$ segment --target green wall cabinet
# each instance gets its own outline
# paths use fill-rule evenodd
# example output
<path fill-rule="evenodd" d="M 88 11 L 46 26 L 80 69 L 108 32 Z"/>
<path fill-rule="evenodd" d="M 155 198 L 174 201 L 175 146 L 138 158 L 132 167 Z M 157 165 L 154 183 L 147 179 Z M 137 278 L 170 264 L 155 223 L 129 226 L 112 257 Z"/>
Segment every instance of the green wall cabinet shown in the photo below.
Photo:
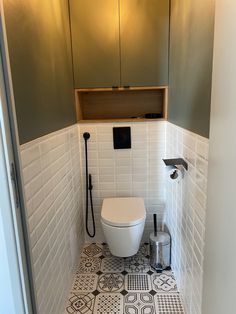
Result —
<path fill-rule="evenodd" d="M 157 86 L 168 85 L 168 56 L 169 34 L 169 0 L 120 0 L 120 29 L 121 51 L 121 84 L 131 86 Z"/>
<path fill-rule="evenodd" d="M 75 88 L 97 88 L 119 86 L 153 86 L 168 85 L 168 54 L 169 32 L 169 0 L 102 0 L 98 1 L 92 0 L 70 0 L 70 9 L 74 74 Z"/>
<path fill-rule="evenodd" d="M 71 30 L 72 36 L 73 61 L 74 69 L 74 79 L 76 88 L 108 87 L 113 86 L 118 86 L 120 82 L 119 38 L 119 4 L 118 0 L 71 0 L 70 3 Z"/>

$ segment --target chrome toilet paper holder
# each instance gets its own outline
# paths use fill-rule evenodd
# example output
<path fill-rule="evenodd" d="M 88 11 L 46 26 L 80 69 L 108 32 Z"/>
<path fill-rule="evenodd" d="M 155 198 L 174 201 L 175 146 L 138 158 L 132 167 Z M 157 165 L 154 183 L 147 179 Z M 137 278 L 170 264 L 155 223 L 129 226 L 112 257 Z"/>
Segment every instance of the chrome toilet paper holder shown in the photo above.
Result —
<path fill-rule="evenodd" d="M 164 162 L 166 166 L 180 166 L 180 165 L 184 167 L 187 172 L 188 168 L 188 163 L 182 158 L 173 158 L 171 159 L 163 159 Z"/>

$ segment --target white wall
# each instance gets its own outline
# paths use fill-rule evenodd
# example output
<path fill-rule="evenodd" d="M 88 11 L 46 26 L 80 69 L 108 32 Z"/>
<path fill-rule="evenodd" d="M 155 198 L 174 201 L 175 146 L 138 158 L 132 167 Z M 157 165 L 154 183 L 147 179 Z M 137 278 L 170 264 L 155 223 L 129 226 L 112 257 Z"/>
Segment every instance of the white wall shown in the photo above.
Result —
<path fill-rule="evenodd" d="M 135 196 L 144 198 L 147 211 L 147 218 L 144 232 L 143 241 L 149 241 L 149 235 L 153 228 L 152 214 L 157 212 L 159 224 L 163 222 L 163 216 L 165 200 L 164 187 L 164 164 L 162 160 L 165 154 L 165 134 L 166 122 L 161 122 L 116 123 L 83 124 L 79 125 L 82 157 L 83 162 L 82 164 L 84 173 L 84 147 L 83 132 L 90 132 L 91 136 L 88 144 L 89 168 L 93 178 L 93 197 L 97 232 L 96 237 L 92 239 L 86 236 L 86 242 L 94 241 L 101 242 L 105 241 L 100 222 L 100 217 L 102 202 L 105 197 L 124 197 Z M 113 126 L 131 126 L 131 133 L 132 149 L 126 149 L 114 150 L 113 145 Z M 91 219 L 89 222 L 91 227 Z M 83 184 L 84 182 L 84 175 L 83 176 Z"/>
<path fill-rule="evenodd" d="M 235 0 L 216 0 L 215 42 L 214 48 L 213 84 L 210 141 L 209 167 L 208 204 L 207 213 L 206 236 L 206 248 L 205 252 L 203 301 L 202 314 L 233 314 L 236 312 L 235 308 L 236 290 L 236 237 L 235 233 L 236 227 L 236 169 L 235 165 L 236 159 L 236 51 L 236 4 Z"/>
<path fill-rule="evenodd" d="M 179 183 L 168 180 L 166 174 L 166 215 L 165 219 L 172 238 L 172 265 L 185 308 L 187 314 L 201 314 L 202 279 L 203 269 L 204 247 L 205 223 L 206 207 L 208 155 L 208 139 L 202 137 L 167 122 L 166 158 L 172 158 L 183 157 L 188 163 L 189 168 L 184 177 Z"/>
<path fill-rule="evenodd" d="M 30 237 L 30 244 L 32 255 L 38 310 L 38 314 L 58 314 L 64 311 L 65 303 L 77 263 L 81 248 L 84 242 L 84 233 L 80 175 L 80 156 L 77 124 L 65 129 L 52 133 L 25 144 L 21 146 L 21 154 L 28 221 Z"/>

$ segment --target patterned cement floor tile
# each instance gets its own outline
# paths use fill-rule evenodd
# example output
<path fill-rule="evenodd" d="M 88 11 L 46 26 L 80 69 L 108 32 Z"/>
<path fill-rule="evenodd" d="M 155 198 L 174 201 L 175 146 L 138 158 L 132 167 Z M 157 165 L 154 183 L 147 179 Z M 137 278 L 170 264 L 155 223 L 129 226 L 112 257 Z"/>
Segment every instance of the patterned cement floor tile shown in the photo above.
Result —
<path fill-rule="evenodd" d="M 149 256 L 149 243 L 143 243 L 140 247 L 140 248 L 137 254 L 135 255 L 139 256 L 143 256 L 148 258 Z"/>
<path fill-rule="evenodd" d="M 87 294 L 71 293 L 69 296 L 68 304 L 66 308 L 66 313 L 73 314 L 93 314 L 94 312 L 94 307 L 95 297 L 93 294 L 89 293 Z"/>
<path fill-rule="evenodd" d="M 181 299 L 178 293 L 171 293 L 167 294 L 156 294 L 154 298 L 155 300 L 157 314 L 184 314 L 184 310 L 182 304 Z"/>
<path fill-rule="evenodd" d="M 101 267 L 101 271 L 104 272 L 109 273 L 120 272 L 124 271 L 124 262 L 123 258 L 108 257 L 103 259 L 102 260 Z"/>
<path fill-rule="evenodd" d="M 104 273 L 99 277 L 98 284 L 98 291 L 103 292 L 119 292 L 123 290 L 124 288 L 124 278 L 121 274 L 113 273 Z"/>
<path fill-rule="evenodd" d="M 81 256 L 84 257 L 90 257 L 90 258 L 94 257 L 98 257 L 102 255 L 103 251 L 103 246 L 101 244 L 91 243 L 92 244 L 88 244 L 84 246 Z"/>
<path fill-rule="evenodd" d="M 106 257 L 113 257 L 114 259 L 114 257 L 111 253 L 109 248 L 107 244 L 103 243 L 103 256 Z"/>
<path fill-rule="evenodd" d="M 127 291 L 136 292 L 144 292 L 152 290 L 151 286 L 151 282 L 150 277 L 148 274 L 141 274 L 137 273 L 139 274 L 127 274 L 125 277 L 125 288 Z"/>
<path fill-rule="evenodd" d="M 99 258 L 84 258 L 82 257 L 80 261 L 79 267 L 78 269 L 78 273 L 95 273 L 99 271 L 101 266 L 101 259 Z"/>
<path fill-rule="evenodd" d="M 119 258 L 112 256 L 107 243 L 85 245 L 80 261 L 73 284 L 66 309 L 66 314 L 166 314 L 184 314 L 183 309 L 176 285 L 173 273 L 170 271 L 157 272 L 150 268 L 149 261 L 149 248 L 148 244 L 143 244 L 138 252 L 135 256 L 128 258 Z"/>
<path fill-rule="evenodd" d="M 159 293 L 165 293 L 170 292 L 168 293 L 175 292 L 176 294 L 177 290 L 177 287 L 176 282 L 174 276 L 172 272 L 163 272 L 161 273 L 156 273 L 151 276 L 152 286 L 153 290 L 157 291 Z"/>
<path fill-rule="evenodd" d="M 121 294 L 117 293 L 100 293 L 96 298 L 94 309 L 94 313 L 99 314 L 123 314 L 123 297 Z"/>
<path fill-rule="evenodd" d="M 124 298 L 124 314 L 155 314 L 155 306 L 154 302 L 153 297 L 151 294 L 147 293 L 128 293 Z"/>
<path fill-rule="evenodd" d="M 94 274 L 79 274 L 75 276 L 75 279 L 72 285 L 71 291 L 76 292 L 91 292 L 95 290 L 96 290 L 98 281 L 98 275 L 93 273 Z"/>
<path fill-rule="evenodd" d="M 135 256 L 133 257 L 125 258 L 125 262 L 124 260 L 125 266 L 124 264 L 125 271 L 129 272 L 130 273 L 144 273 L 149 271 L 150 270 L 150 266 L 149 259 L 143 256 Z"/>

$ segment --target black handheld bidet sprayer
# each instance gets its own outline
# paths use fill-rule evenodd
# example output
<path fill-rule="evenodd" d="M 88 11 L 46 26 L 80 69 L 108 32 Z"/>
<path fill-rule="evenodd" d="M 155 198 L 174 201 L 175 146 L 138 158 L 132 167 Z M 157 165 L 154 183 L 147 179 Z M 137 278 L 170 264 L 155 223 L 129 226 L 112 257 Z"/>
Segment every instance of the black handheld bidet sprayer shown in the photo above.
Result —
<path fill-rule="evenodd" d="M 87 142 L 90 137 L 90 134 L 87 132 L 86 131 L 83 135 L 83 137 L 85 141 L 85 162 L 86 180 L 86 230 L 87 234 L 91 237 L 94 237 L 96 232 L 95 225 L 94 212 L 93 208 L 92 191 L 93 188 L 92 183 L 92 178 L 91 174 L 88 173 L 88 155 Z M 91 213 L 92 219 L 93 231 L 91 234 L 88 227 L 88 219 L 89 203 L 89 199 L 90 198 Z"/>

